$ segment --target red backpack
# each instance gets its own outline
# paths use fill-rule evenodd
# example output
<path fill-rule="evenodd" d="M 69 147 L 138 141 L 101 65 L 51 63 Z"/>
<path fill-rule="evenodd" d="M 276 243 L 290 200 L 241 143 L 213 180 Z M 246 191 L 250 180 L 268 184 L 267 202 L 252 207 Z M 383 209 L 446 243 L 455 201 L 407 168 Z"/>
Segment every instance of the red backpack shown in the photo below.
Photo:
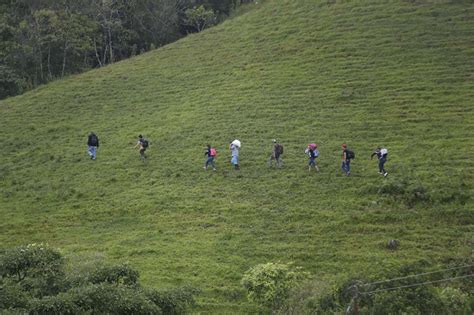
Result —
<path fill-rule="evenodd" d="M 211 148 L 210 151 L 210 155 L 211 157 L 215 157 L 216 155 L 216 149 L 215 148 Z"/>

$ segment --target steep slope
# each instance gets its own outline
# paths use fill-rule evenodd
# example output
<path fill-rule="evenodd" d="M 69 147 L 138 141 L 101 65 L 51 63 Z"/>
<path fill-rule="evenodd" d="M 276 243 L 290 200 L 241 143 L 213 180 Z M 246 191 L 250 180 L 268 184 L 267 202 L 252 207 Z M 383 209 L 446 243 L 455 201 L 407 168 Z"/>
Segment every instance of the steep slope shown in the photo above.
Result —
<path fill-rule="evenodd" d="M 0 192 L 0 243 L 6 246 L 45 241 L 68 254 L 102 252 L 111 260 L 128 261 L 142 272 L 143 282 L 159 287 L 188 283 L 204 289 L 199 303 L 204 310 L 248 312 L 249 308 L 239 282 L 243 272 L 256 264 L 272 261 L 293 262 L 328 283 L 355 273 L 382 278 L 385 270 L 425 259 L 431 267 L 472 258 L 473 195 L 474 81 L 474 6 L 470 1 L 440 4 L 435 1 L 359 1 L 347 2 L 302 0 L 296 1 L 268 0 L 247 13 L 206 31 L 139 57 L 42 87 L 27 94 L 0 102 Z M 285 145 L 285 167 L 279 171 L 266 167 L 273 137 Z M 340 144 L 345 142 L 356 151 L 352 178 L 340 175 Z M 389 148 L 388 178 L 378 176 L 376 162 L 370 160 L 371 150 L 380 144 Z M 308 173 L 303 151 L 308 142 L 320 143 L 320 173 Z M 236 137 L 243 142 L 240 173 L 230 169 L 227 144 Z M 204 145 L 209 142 L 219 148 L 217 173 L 202 170 Z M 102 139 L 97 161 L 90 161 L 85 152 L 86 135 L 92 129 Z M 132 148 L 140 132 L 150 139 L 149 160 L 144 164 Z M 390 239 L 400 239 L 401 250 L 388 253 L 383 244 Z"/>

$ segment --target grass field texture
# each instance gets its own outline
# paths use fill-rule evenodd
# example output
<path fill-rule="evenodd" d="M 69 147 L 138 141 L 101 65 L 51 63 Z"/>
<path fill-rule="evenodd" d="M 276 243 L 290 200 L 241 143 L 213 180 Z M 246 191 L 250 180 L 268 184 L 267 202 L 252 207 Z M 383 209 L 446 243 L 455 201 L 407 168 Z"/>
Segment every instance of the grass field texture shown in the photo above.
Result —
<path fill-rule="evenodd" d="M 220 25 L 144 55 L 97 70 L 52 83 L 24 95 L 0 101 L 0 244 L 5 247 L 37 242 L 49 243 L 69 256 L 102 254 L 110 261 L 128 261 L 140 271 L 143 283 L 160 288 L 188 284 L 202 288 L 198 309 L 212 313 L 253 312 L 239 283 L 243 273 L 256 264 L 270 262 L 293 263 L 328 284 L 356 275 L 383 280 L 387 271 L 423 261 L 430 270 L 456 262 L 472 262 L 474 239 L 473 189 L 474 185 L 474 4 L 469 1 L 362 1 L 268 0 Z M 275 137 L 285 146 L 283 169 L 269 169 L 266 164 Z M 318 142 L 320 173 L 308 173 L 304 149 L 309 142 Z M 377 164 L 369 155 L 378 144 L 388 148 L 387 179 L 377 174 Z M 341 143 L 347 143 L 356 153 L 350 178 L 341 175 Z M 236 138 L 242 141 L 240 173 L 231 169 L 228 143 Z M 217 172 L 203 170 L 205 143 L 218 147 Z M 86 153 L 87 133 L 95 131 L 101 140 L 97 161 L 91 161 Z M 132 149 L 140 132 L 151 142 L 146 163 L 142 163 L 136 150 Z M 384 245 L 392 238 L 401 241 L 398 251 L 388 251 Z"/>

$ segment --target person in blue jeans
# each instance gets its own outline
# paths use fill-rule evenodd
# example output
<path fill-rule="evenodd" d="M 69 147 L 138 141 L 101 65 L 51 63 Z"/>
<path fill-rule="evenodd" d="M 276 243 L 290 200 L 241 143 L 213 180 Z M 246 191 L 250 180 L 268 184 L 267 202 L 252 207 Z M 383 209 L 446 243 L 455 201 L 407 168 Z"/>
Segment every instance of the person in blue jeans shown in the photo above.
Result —
<path fill-rule="evenodd" d="M 305 152 L 308 156 L 309 159 L 308 164 L 308 170 L 311 171 L 311 168 L 315 168 L 317 172 L 319 172 L 319 168 L 316 164 L 316 158 L 319 157 L 319 152 L 317 148 L 317 146 L 311 147 L 313 146 L 308 146 Z"/>
<path fill-rule="evenodd" d="M 350 176 L 350 163 L 351 159 L 350 154 L 350 149 L 349 151 L 346 144 L 342 144 L 342 148 L 343 152 L 342 157 L 342 165 L 341 167 L 343 172 L 345 172 L 347 176 Z"/>
<path fill-rule="evenodd" d="M 211 165 L 213 169 L 213 171 L 216 171 L 215 163 L 214 161 L 216 154 L 216 149 L 211 147 L 211 145 L 209 144 L 207 144 L 207 148 L 205 152 L 205 156 L 207 156 L 207 158 L 205 164 L 204 169 L 207 170 L 209 165 Z"/>
<path fill-rule="evenodd" d="M 97 150 L 99 146 L 99 140 L 97 136 L 94 132 L 91 132 L 88 137 L 88 143 L 87 141 L 88 149 L 88 153 L 90 157 L 92 160 L 96 160 Z"/>
<path fill-rule="evenodd" d="M 385 177 L 389 174 L 388 173 L 384 168 L 384 165 L 387 159 L 388 154 L 388 150 L 385 148 L 378 147 L 372 154 L 371 157 L 371 161 L 373 158 L 373 156 L 377 156 L 378 159 L 379 173 Z"/>
<path fill-rule="evenodd" d="M 234 166 L 235 170 L 240 170 L 239 159 L 239 150 L 240 148 L 236 145 L 232 143 L 231 143 L 229 147 L 229 150 L 230 148 L 232 158 L 231 159 L 231 164 Z"/>

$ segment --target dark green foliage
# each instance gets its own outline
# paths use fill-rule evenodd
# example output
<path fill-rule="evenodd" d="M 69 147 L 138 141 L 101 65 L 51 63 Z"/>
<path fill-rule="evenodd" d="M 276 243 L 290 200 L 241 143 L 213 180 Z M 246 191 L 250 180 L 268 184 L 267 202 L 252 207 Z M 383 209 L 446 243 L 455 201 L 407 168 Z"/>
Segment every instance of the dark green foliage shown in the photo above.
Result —
<path fill-rule="evenodd" d="M 29 245 L 24 247 L 2 250 L 0 254 L 0 312 L 26 312 L 32 314 L 78 314 L 82 313 L 101 314 L 161 314 L 163 310 L 167 314 L 183 314 L 194 305 L 194 296 L 199 291 L 189 287 L 158 291 L 150 288 L 142 288 L 138 282 L 139 273 L 127 265 L 99 266 L 95 269 L 90 270 L 91 274 L 76 275 L 69 277 L 64 271 L 64 260 L 59 252 L 44 245 Z"/>
<path fill-rule="evenodd" d="M 83 312 L 90 312 L 100 314 L 106 313 L 109 314 L 162 314 L 159 306 L 145 296 L 141 291 L 129 286 L 119 285 L 119 286 L 107 283 L 93 284 L 72 289 L 69 293 L 74 304 L 78 306 Z"/>
<path fill-rule="evenodd" d="M 14 282 L 20 285 L 24 291 L 28 291 L 33 297 L 41 297 L 47 295 L 52 295 L 56 294 L 63 288 L 64 284 L 63 259 L 61 255 L 58 251 L 41 244 L 35 244 L 27 246 L 4 250 L 0 257 L 0 274 L 5 282 Z"/>
<path fill-rule="evenodd" d="M 113 266 L 104 266 L 99 268 L 91 275 L 89 279 L 91 283 L 99 283 L 106 282 L 111 284 L 122 285 L 137 285 L 139 275 L 138 272 L 127 265 L 115 265 Z"/>
<path fill-rule="evenodd" d="M 431 273 L 420 275 L 429 272 L 430 262 L 421 260 L 415 263 L 406 265 L 395 271 L 390 271 L 376 280 L 391 279 L 396 279 L 391 281 L 384 281 L 372 284 L 375 280 L 353 278 L 341 282 L 333 287 L 329 287 L 320 282 L 311 281 L 300 286 L 297 290 L 292 292 L 289 302 L 286 306 L 286 310 L 294 310 L 294 314 L 330 314 L 349 311 L 349 314 L 355 314 L 355 307 L 359 308 L 361 314 L 469 314 L 472 308 L 471 304 L 474 298 L 471 293 L 473 286 L 472 278 L 465 278 L 452 282 L 427 283 L 434 281 L 462 275 L 469 275 L 472 271 L 472 267 L 464 267 L 467 262 L 458 262 L 457 268 L 449 265 L 443 269 L 448 269 L 441 273 Z M 303 291 L 312 286 L 320 289 L 312 290 L 312 294 L 307 294 L 303 299 L 294 298 L 304 296 Z"/>
<path fill-rule="evenodd" d="M 98 1 L 77 0 L 73 1 L 12 2 L 0 6 L 0 99 L 18 94 L 27 89 L 50 81 L 56 78 L 112 63 L 170 43 L 187 34 L 187 25 L 199 32 L 215 23 L 219 20 L 214 12 L 218 12 L 220 20 L 229 15 L 238 3 L 234 0 L 216 1 L 164 0 L 126 1 Z"/>
<path fill-rule="evenodd" d="M 73 301 L 73 299 L 69 293 L 61 293 L 54 296 L 46 296 L 41 299 L 34 299 L 30 301 L 28 309 L 29 309 L 29 314 L 34 315 L 59 315 L 59 314 L 63 315 L 79 314 L 85 311 Z"/>
<path fill-rule="evenodd" d="M 172 315 L 177 314 L 185 314 L 190 308 L 194 307 L 196 303 L 194 299 L 195 295 L 199 294 L 200 291 L 192 287 L 186 286 L 185 287 L 173 289 L 163 290 L 153 290 L 151 289 L 143 291 L 147 298 L 155 304 L 159 306 L 163 313 Z"/>

